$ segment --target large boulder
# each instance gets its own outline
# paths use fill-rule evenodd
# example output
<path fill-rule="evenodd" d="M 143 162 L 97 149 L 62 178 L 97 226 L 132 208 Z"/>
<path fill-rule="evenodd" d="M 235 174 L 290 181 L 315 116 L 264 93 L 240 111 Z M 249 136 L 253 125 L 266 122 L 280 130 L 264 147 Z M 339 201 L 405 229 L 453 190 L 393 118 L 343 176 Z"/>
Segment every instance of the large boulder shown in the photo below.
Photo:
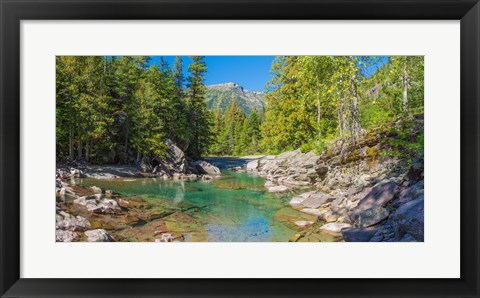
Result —
<path fill-rule="evenodd" d="M 360 201 L 356 207 L 350 212 L 349 216 L 352 221 L 357 221 L 359 216 L 362 211 L 369 209 L 373 207 L 383 207 L 387 205 L 391 201 L 395 198 L 398 190 L 398 185 L 394 182 L 389 181 L 385 182 L 381 182 L 374 186 Z"/>
<path fill-rule="evenodd" d="M 112 242 L 113 240 L 113 238 L 103 229 L 97 229 L 95 230 L 90 230 L 85 232 L 86 237 L 87 235 L 87 240 L 90 242 Z"/>
<path fill-rule="evenodd" d="M 220 175 L 220 169 L 217 167 L 205 161 L 199 160 L 201 161 L 195 161 L 191 163 L 192 167 L 194 168 L 194 172 L 195 172 L 198 174 L 219 175 Z"/>
<path fill-rule="evenodd" d="M 169 139 L 164 139 L 164 143 L 167 148 L 166 152 L 164 156 L 144 157 L 141 162 L 140 166 L 143 172 L 151 172 L 160 176 L 167 176 L 172 177 L 174 173 L 186 173 L 188 170 L 188 163 L 185 156 L 184 152 L 174 143 Z"/>
<path fill-rule="evenodd" d="M 388 211 L 385 208 L 377 206 L 368 209 L 360 212 L 358 219 L 358 225 L 361 227 L 369 227 L 379 223 L 387 218 L 389 215 Z"/>
<path fill-rule="evenodd" d="M 406 203 L 424 196 L 424 181 L 422 180 L 412 185 L 400 192 L 397 199 L 393 202 L 393 207 L 397 208 Z"/>
<path fill-rule="evenodd" d="M 309 186 L 324 178 L 328 171 L 328 167 L 323 162 L 320 155 L 318 155 L 313 152 L 303 153 L 297 149 L 297 150 L 285 152 L 277 156 L 266 156 L 257 161 L 252 161 L 247 164 L 247 171 L 257 171 L 260 176 L 271 178 L 279 183 L 294 186 Z"/>
<path fill-rule="evenodd" d="M 116 200 L 103 198 L 102 194 L 95 194 L 97 195 L 86 196 L 80 197 L 74 200 L 74 203 L 77 204 L 82 205 L 86 207 L 88 211 L 99 213 L 115 214 L 121 211 L 121 207 Z"/>
<path fill-rule="evenodd" d="M 418 241 L 424 241 L 424 200 L 423 195 L 422 197 L 406 203 L 399 207 L 394 213 L 393 218 L 396 222 L 400 228 L 400 229 L 409 234 Z"/>

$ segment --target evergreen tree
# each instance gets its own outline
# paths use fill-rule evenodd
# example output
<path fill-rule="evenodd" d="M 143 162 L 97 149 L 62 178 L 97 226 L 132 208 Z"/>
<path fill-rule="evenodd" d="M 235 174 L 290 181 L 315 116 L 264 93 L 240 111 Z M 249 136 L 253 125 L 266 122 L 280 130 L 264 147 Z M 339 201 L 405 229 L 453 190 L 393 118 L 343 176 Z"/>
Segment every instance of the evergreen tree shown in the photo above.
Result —
<path fill-rule="evenodd" d="M 187 153 L 193 158 L 200 158 L 206 151 L 211 141 L 211 135 L 210 131 L 211 121 L 211 113 L 206 108 L 205 98 L 206 88 L 204 84 L 204 74 L 207 70 L 206 64 L 203 56 L 194 56 L 190 58 L 194 61 L 188 68 L 190 75 L 187 80 L 188 94 L 187 110 L 188 112 L 188 121 L 191 128 L 191 137 L 188 143 Z"/>

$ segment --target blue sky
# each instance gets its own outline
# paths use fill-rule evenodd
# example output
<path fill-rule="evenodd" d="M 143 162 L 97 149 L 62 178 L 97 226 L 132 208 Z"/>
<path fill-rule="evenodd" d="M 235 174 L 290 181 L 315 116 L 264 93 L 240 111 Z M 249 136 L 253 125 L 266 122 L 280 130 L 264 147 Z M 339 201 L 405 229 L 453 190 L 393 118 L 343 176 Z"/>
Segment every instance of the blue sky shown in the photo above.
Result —
<path fill-rule="evenodd" d="M 264 90 L 265 84 L 270 80 L 272 76 L 270 72 L 271 66 L 274 56 L 206 56 L 205 61 L 208 69 L 205 75 L 205 83 L 208 85 L 229 82 L 235 82 L 249 90 Z M 184 63 L 184 73 L 187 74 L 188 66 L 193 61 L 188 57 L 182 56 Z M 367 76 L 373 74 L 379 65 L 372 65 L 366 68 Z M 163 56 L 164 60 L 172 67 L 176 56 Z M 153 56 L 150 63 L 158 64 L 160 60 L 160 56 Z M 384 56 L 378 57 L 381 64 L 385 63 L 389 59 Z"/>
<path fill-rule="evenodd" d="M 206 56 L 205 61 L 208 69 L 205 75 L 205 83 L 208 85 L 229 82 L 235 82 L 249 90 L 264 90 L 264 86 L 271 78 L 270 68 L 274 56 Z M 185 73 L 187 73 L 188 66 L 191 62 L 190 57 L 182 57 L 185 68 Z M 164 56 L 163 58 L 172 66 L 175 59 L 175 56 Z M 156 56 L 152 58 L 151 63 L 159 63 L 160 57 Z"/>

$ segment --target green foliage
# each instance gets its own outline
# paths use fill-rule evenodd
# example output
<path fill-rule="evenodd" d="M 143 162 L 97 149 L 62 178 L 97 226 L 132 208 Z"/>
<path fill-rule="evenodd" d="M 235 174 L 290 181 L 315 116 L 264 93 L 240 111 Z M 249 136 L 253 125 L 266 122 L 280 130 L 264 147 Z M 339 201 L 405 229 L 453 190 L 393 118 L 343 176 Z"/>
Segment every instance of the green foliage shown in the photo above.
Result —
<path fill-rule="evenodd" d="M 343 56 L 304 56 L 298 57 L 284 56 L 276 58 L 273 62 L 271 71 L 274 76 L 267 86 L 265 120 L 261 126 L 261 146 L 263 151 L 274 154 L 293 149 L 299 148 L 303 151 L 313 150 L 321 153 L 334 139 L 341 139 L 351 143 L 356 143 L 363 130 L 368 130 L 401 118 L 406 120 L 411 113 L 423 113 L 423 56 L 396 56 L 383 61 L 374 74 L 367 77 L 368 69 L 382 62 L 375 57 Z"/>
<path fill-rule="evenodd" d="M 341 139 L 350 144 L 355 144 L 364 131 L 401 119 L 406 123 L 412 114 L 423 113 L 424 101 L 424 59 L 419 56 L 395 56 L 383 61 L 375 72 L 367 75 L 368 69 L 380 61 L 374 57 L 344 56 L 277 56 L 272 63 L 272 80 L 266 84 L 265 106 L 252 107 L 246 102 L 264 94 L 255 94 L 250 97 L 241 89 L 210 88 L 208 92 L 204 82 L 207 67 L 203 56 L 193 56 L 187 75 L 183 73 L 183 60 L 177 57 L 172 68 L 161 58 L 159 65 L 148 64 L 150 57 L 141 56 L 107 57 L 62 56 L 56 58 L 56 114 L 57 156 L 61 159 L 92 161 L 96 163 L 110 162 L 139 162 L 143 156 L 162 156 L 165 152 L 165 138 L 172 139 L 191 159 L 197 159 L 206 154 L 223 155 L 246 155 L 262 153 L 276 154 L 299 148 L 304 152 L 313 151 L 321 153 L 335 140 Z M 412 140 L 407 128 L 395 132 L 397 138 L 390 141 L 391 151 L 383 154 L 411 156 L 423 153 L 423 135 Z"/>
<path fill-rule="evenodd" d="M 214 141 L 211 146 L 209 152 L 213 155 L 237 155 L 235 156 L 255 154 L 259 152 L 259 148 L 258 144 L 260 137 L 260 127 L 261 120 L 259 115 L 256 110 L 253 110 L 247 118 L 244 112 L 237 104 L 236 100 L 234 100 L 227 109 L 223 117 L 220 109 L 215 110 L 213 129 Z"/>
<path fill-rule="evenodd" d="M 84 160 L 99 163 L 124 162 L 139 162 L 143 156 L 163 156 L 166 151 L 165 138 L 173 139 L 184 151 L 188 148 L 192 158 L 197 158 L 204 153 L 209 143 L 211 114 L 206 109 L 204 100 L 205 90 L 203 75 L 207 69 L 202 57 L 193 57 L 194 63 L 189 67 L 188 90 L 184 89 L 183 61 L 178 56 L 172 69 L 162 58 L 159 65 L 148 65 L 149 57 L 142 56 L 102 57 L 62 56 L 57 58 L 56 71 L 57 155 L 59 159 Z"/>

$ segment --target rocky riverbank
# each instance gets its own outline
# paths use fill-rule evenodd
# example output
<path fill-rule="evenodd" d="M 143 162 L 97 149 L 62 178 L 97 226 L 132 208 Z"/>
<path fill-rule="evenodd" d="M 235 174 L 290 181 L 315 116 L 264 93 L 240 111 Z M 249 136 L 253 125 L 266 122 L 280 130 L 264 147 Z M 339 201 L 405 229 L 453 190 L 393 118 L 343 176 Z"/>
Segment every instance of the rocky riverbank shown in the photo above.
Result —
<path fill-rule="evenodd" d="M 136 180 L 143 189 L 145 181 L 157 181 L 158 185 L 170 186 L 158 182 L 178 183 L 200 180 L 199 185 L 209 185 L 219 191 L 227 189 L 234 191 L 228 199 L 223 194 L 216 198 L 222 209 L 227 200 L 251 202 L 245 210 L 259 205 L 259 211 L 276 205 L 270 222 L 253 221 L 268 230 L 268 226 L 282 226 L 291 231 L 280 241 L 317 241 L 424 241 L 424 196 L 423 155 L 416 155 L 408 151 L 409 146 L 398 147 L 405 140 L 416 140 L 423 131 L 423 121 L 416 120 L 408 125 L 399 123 L 370 131 L 352 145 L 334 143 L 320 155 L 312 152 L 303 153 L 299 150 L 287 152 L 277 156 L 250 157 L 246 159 L 230 158 L 188 161 L 180 150 L 171 145 L 167 156 L 163 159 L 151 158 L 139 167 L 129 166 L 99 166 L 75 165 L 76 167 L 61 166 L 57 169 L 56 240 L 60 242 L 81 241 L 99 242 L 124 241 L 166 242 L 175 241 L 209 241 L 209 234 L 226 228 L 222 225 L 211 225 L 213 219 L 205 200 L 213 200 L 208 192 L 201 201 L 190 202 L 162 200 L 138 195 L 121 195 L 104 186 L 97 187 L 100 180 L 94 180 L 95 185 L 79 186 L 73 181 L 77 178 L 109 179 L 101 181 Z M 220 177 L 220 169 L 234 171 L 241 169 L 251 174 L 246 176 L 258 175 L 267 179 L 262 192 L 263 179 L 256 177 L 261 180 L 248 196 L 241 193 L 247 188 L 244 182 L 227 177 L 223 179 L 210 179 Z M 250 223 L 239 228 L 253 240 L 266 231 Z M 195 197 L 200 196 L 203 191 L 190 183 L 180 186 L 196 193 Z M 268 196 L 270 201 L 251 199 L 252 195 Z M 235 227 L 234 221 L 229 218 L 224 218 L 227 227 Z M 227 214 L 238 216 L 236 208 L 229 208 Z"/>
<path fill-rule="evenodd" d="M 396 146 L 399 139 L 415 140 L 423 131 L 423 116 L 417 119 L 407 125 L 401 122 L 385 127 L 376 129 L 363 136 L 355 145 L 346 146 L 338 142 L 329 147 L 323 154 L 317 155 L 312 152 L 303 153 L 299 150 L 287 152 L 277 156 L 268 156 L 249 162 L 246 167 L 249 172 L 259 175 L 267 179 L 265 186 L 270 192 L 283 192 L 304 187 L 314 187 L 315 189 L 293 197 L 290 203 L 291 207 L 305 213 L 315 215 L 317 224 L 294 237 L 291 241 L 310 241 L 309 236 L 316 233 L 311 229 L 318 229 L 342 235 L 344 241 L 424 241 L 424 205 L 423 156 L 406 156 L 406 149 Z"/>
<path fill-rule="evenodd" d="M 56 194 L 57 198 L 56 211 L 56 242 L 82 241 L 97 242 L 124 241 L 148 241 L 167 242 L 180 240 L 184 235 L 169 232 L 166 223 L 161 219 L 187 208 L 191 213 L 197 209 L 193 206 L 184 206 L 180 209 L 169 206 L 158 206 L 152 207 L 144 198 L 137 196 L 123 197 L 110 190 L 93 186 L 89 188 L 76 186 L 71 180 L 77 178 L 113 179 L 130 178 L 157 178 L 168 180 L 188 181 L 197 180 L 209 180 L 220 176 L 220 169 L 204 160 L 188 161 L 185 155 L 175 144 L 167 140 L 168 151 L 164 157 L 144 158 L 139 166 L 129 165 L 117 165 L 99 166 L 83 164 L 58 164 L 56 172 Z M 189 216 L 187 211 L 183 216 Z"/>

